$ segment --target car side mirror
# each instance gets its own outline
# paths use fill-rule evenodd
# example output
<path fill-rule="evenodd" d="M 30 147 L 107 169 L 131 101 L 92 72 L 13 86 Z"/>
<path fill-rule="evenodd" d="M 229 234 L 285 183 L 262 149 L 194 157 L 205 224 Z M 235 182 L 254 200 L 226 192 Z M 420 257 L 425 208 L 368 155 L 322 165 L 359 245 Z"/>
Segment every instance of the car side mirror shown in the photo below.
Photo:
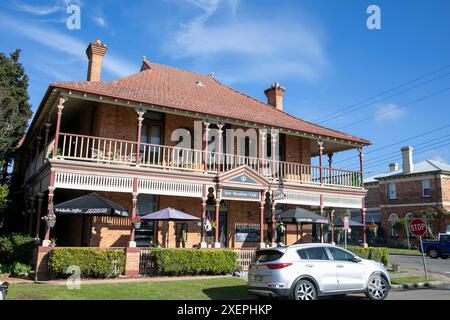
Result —
<path fill-rule="evenodd" d="M 358 263 L 362 261 L 362 260 L 357 257 L 355 257 L 355 256 L 351 258 L 350 261 L 356 263 Z"/>

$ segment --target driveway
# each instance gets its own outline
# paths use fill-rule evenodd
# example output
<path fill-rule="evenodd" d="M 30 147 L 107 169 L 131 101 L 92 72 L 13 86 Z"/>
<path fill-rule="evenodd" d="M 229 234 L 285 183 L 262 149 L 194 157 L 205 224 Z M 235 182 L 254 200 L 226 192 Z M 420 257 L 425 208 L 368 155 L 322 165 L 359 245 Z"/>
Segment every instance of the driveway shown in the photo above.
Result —
<path fill-rule="evenodd" d="M 401 269 L 402 267 L 419 269 L 423 270 L 423 266 L 422 257 L 420 256 L 396 255 L 390 255 L 389 260 L 390 258 L 390 263 L 399 264 Z M 429 257 L 425 257 L 426 261 L 428 272 L 450 277 L 450 259 L 430 259 Z"/>

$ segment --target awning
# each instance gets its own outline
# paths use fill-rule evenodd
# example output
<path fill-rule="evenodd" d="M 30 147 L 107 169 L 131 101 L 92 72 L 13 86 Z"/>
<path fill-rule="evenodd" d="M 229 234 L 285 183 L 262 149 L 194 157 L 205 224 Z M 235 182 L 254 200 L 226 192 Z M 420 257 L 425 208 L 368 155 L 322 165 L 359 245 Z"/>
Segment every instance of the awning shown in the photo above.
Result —
<path fill-rule="evenodd" d="M 166 208 L 159 211 L 142 216 L 141 219 L 145 220 L 160 221 L 172 221 L 176 220 L 181 221 L 195 221 L 202 220 L 199 218 L 177 210 L 172 208 Z"/>
<path fill-rule="evenodd" d="M 119 205 L 95 193 L 91 193 L 56 205 L 54 205 L 54 213 L 64 215 L 82 215 L 105 216 L 117 216 L 128 217 L 129 215 L 128 211 Z"/>
<path fill-rule="evenodd" d="M 303 208 L 297 207 L 299 208 L 294 208 L 280 213 L 275 216 L 277 220 L 281 218 L 282 221 L 288 223 L 300 223 L 309 224 L 313 223 L 320 224 L 328 224 L 328 218 L 321 216 Z"/>
<path fill-rule="evenodd" d="M 344 219 L 341 217 L 335 217 L 333 221 L 335 227 L 343 227 L 344 225 Z M 349 219 L 349 226 L 352 227 L 362 227 L 365 225 L 351 219 Z"/>

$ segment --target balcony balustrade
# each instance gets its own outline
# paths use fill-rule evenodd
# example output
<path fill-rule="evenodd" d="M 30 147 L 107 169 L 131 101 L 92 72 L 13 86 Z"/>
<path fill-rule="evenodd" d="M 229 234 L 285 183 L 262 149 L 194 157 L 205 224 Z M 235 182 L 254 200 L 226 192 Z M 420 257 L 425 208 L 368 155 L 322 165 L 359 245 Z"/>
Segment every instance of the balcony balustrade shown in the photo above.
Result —
<path fill-rule="evenodd" d="M 57 154 L 57 159 L 64 160 L 84 161 L 103 164 L 130 166 L 136 166 L 164 171 L 183 172 L 200 172 L 208 174 L 215 174 L 225 172 L 240 166 L 246 165 L 271 181 L 299 184 L 305 184 L 338 188 L 361 188 L 361 173 L 356 171 L 343 170 L 282 161 L 238 155 L 191 149 L 181 148 L 170 146 L 142 143 L 138 146 L 138 142 L 65 133 L 60 133 Z M 38 159 L 34 159 L 29 166 L 32 167 Z M 27 176 L 32 175 L 27 170 Z"/>

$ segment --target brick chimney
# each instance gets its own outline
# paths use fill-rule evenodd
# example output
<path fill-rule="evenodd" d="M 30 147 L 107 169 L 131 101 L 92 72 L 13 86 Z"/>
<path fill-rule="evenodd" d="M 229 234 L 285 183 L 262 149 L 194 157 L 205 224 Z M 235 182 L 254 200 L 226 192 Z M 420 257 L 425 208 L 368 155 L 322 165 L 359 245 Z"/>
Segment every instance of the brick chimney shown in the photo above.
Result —
<path fill-rule="evenodd" d="M 275 82 L 267 89 L 264 92 L 268 100 L 268 104 L 281 111 L 283 110 L 283 97 L 285 93 L 285 88 L 281 86 L 278 82 Z"/>
<path fill-rule="evenodd" d="M 88 65 L 87 81 L 91 81 L 96 82 L 101 81 L 102 66 L 103 62 L 103 57 L 106 53 L 107 49 L 107 45 L 103 44 L 98 38 L 96 41 L 90 43 L 86 50 L 86 54 L 89 60 Z"/>
<path fill-rule="evenodd" d="M 413 157 L 412 152 L 413 154 L 413 148 L 410 146 L 406 146 L 401 148 L 402 156 L 402 163 L 403 173 L 412 173 L 414 170 Z"/>
<path fill-rule="evenodd" d="M 393 172 L 398 170 L 398 163 L 390 163 L 389 166 L 390 172 Z"/>

